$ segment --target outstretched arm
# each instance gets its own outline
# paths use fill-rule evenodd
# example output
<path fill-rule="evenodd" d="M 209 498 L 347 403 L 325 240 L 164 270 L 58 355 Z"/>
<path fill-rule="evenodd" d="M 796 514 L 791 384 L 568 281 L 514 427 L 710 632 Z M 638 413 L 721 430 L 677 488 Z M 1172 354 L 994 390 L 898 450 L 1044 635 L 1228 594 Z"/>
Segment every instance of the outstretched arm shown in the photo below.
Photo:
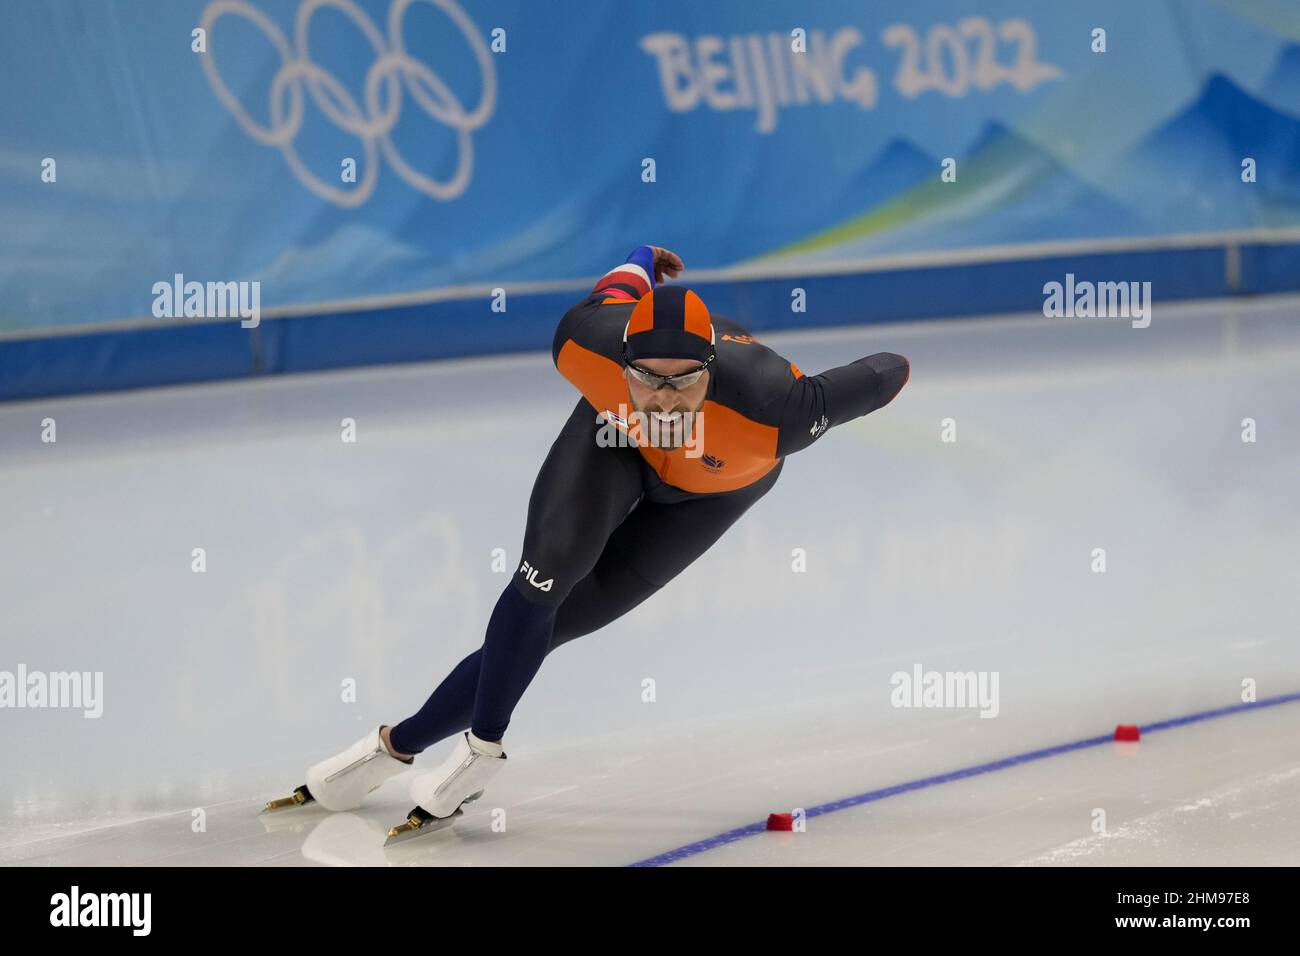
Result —
<path fill-rule="evenodd" d="M 805 376 L 797 372 L 784 406 L 779 429 L 777 455 L 782 456 L 806 448 L 830 428 L 867 414 L 888 404 L 904 388 L 910 373 L 910 365 L 904 356 L 882 351 L 815 376 Z"/>

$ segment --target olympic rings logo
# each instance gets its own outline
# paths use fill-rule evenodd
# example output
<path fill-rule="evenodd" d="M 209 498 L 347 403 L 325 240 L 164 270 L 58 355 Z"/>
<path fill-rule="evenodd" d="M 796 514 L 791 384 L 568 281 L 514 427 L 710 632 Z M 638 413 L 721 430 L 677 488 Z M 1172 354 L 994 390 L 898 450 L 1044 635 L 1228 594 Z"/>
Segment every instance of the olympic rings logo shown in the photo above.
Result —
<path fill-rule="evenodd" d="M 284 34 L 264 12 L 244 0 L 215 0 L 206 7 L 199 24 L 211 40 L 214 23 L 225 14 L 239 15 L 254 24 L 277 49 L 282 62 L 269 87 L 270 125 L 263 126 L 253 119 L 219 76 L 212 50 L 201 58 L 203 69 L 218 99 L 252 139 L 279 148 L 300 182 L 315 194 L 341 207 L 359 207 L 371 197 L 379 176 L 379 153 L 407 184 L 434 199 L 451 200 L 462 194 L 470 181 L 473 163 L 472 132 L 490 120 L 496 100 L 496 78 L 492 56 L 472 21 L 453 0 L 393 0 L 388 12 L 388 36 L 351 0 L 303 0 L 295 17 L 295 44 L 292 48 Z M 468 113 L 453 92 L 429 66 L 407 54 L 402 36 L 406 10 L 421 1 L 442 9 L 466 38 L 483 75 L 480 102 Z M 365 160 L 361 179 L 354 189 L 342 189 L 318 178 L 305 166 L 294 145 L 304 117 L 304 88 L 317 108 L 340 129 L 361 139 Z M 332 7 L 344 13 L 363 34 L 377 57 L 364 77 L 364 109 L 338 79 L 311 59 L 308 37 L 312 17 L 320 7 Z M 410 166 L 389 137 L 401 117 L 404 89 L 426 114 L 457 132 L 457 167 L 448 180 L 439 181 Z"/>

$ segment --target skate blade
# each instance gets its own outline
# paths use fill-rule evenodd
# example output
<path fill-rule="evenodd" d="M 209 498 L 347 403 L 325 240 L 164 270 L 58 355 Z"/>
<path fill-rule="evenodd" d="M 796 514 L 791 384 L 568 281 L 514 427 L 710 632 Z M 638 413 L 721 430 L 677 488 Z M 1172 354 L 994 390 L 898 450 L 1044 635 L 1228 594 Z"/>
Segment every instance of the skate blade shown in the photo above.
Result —
<path fill-rule="evenodd" d="M 269 801 L 260 813 L 263 814 L 281 810 L 304 806 L 315 801 L 305 785 L 301 785 L 288 797 Z"/>
<path fill-rule="evenodd" d="M 463 815 L 463 811 L 459 808 L 448 817 L 440 818 L 434 817 L 417 806 L 402 824 L 391 827 L 388 831 L 384 846 L 392 846 L 445 828 L 451 825 L 456 818 Z"/>

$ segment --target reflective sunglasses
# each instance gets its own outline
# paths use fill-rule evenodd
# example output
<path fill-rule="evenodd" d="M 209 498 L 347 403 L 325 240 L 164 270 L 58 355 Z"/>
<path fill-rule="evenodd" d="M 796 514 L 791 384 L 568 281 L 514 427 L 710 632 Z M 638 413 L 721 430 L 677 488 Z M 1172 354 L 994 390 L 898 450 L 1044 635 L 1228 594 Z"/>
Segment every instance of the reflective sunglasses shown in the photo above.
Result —
<path fill-rule="evenodd" d="M 639 367 L 631 362 L 624 363 L 634 379 L 651 390 L 658 390 L 665 387 L 674 390 L 679 390 L 691 387 L 701 379 L 716 356 L 711 356 L 708 360 L 697 368 L 684 372 L 668 375 L 661 375 Z"/>

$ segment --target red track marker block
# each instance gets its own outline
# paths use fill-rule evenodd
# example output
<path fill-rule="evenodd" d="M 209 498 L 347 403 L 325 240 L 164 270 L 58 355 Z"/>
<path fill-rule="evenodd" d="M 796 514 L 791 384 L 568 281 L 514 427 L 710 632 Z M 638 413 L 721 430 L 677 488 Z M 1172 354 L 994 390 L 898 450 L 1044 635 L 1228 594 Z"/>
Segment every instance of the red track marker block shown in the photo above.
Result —
<path fill-rule="evenodd" d="M 1114 736 L 1114 740 L 1119 741 L 1136 741 L 1140 740 L 1140 731 L 1138 725 L 1117 725 Z"/>
<path fill-rule="evenodd" d="M 793 831 L 793 816 L 789 813 L 771 813 L 768 818 L 766 830 L 771 831 Z"/>

